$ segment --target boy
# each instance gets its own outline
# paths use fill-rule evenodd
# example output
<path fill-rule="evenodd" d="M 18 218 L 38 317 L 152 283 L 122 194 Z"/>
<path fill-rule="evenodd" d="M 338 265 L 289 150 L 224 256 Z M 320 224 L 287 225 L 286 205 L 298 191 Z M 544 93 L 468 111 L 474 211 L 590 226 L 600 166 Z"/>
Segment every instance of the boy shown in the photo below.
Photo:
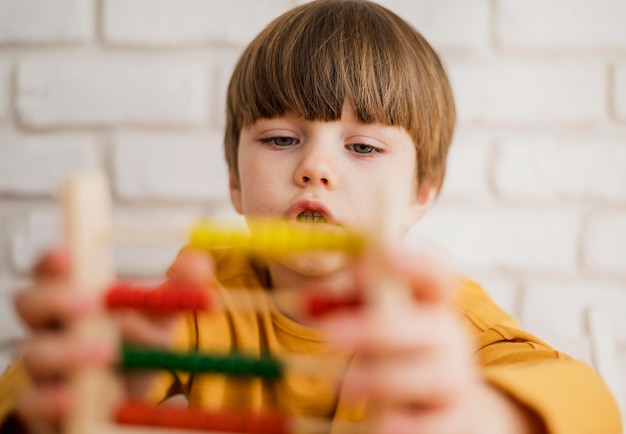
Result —
<path fill-rule="evenodd" d="M 192 316 L 173 344 L 186 350 L 236 350 L 254 354 L 307 354 L 338 359 L 348 369 L 341 385 L 321 379 L 309 380 L 288 376 L 280 385 L 257 380 L 246 382 L 217 376 L 161 375 L 147 392 L 155 402 L 175 393 L 184 393 L 192 406 L 249 410 L 279 409 L 302 415 L 333 419 L 332 432 L 342 432 L 346 422 L 359 422 L 373 411 L 374 432 L 498 434 L 515 433 L 621 433 L 618 410 L 604 384 L 590 368 L 559 353 L 517 328 L 516 322 L 495 306 L 481 288 L 464 278 L 453 279 L 432 259 L 394 252 L 385 255 L 379 267 L 411 289 L 407 303 L 377 307 L 375 315 L 359 314 L 344 317 L 322 330 L 309 326 L 299 312 L 274 293 L 313 287 L 342 290 L 363 281 L 366 270 L 356 269 L 341 255 L 300 254 L 283 260 L 263 260 L 234 249 L 207 253 L 184 249 L 167 274 L 172 280 L 191 280 L 206 284 L 216 278 L 227 304 L 233 288 L 248 288 L 264 307 L 257 314 L 226 313 Z M 360 230 L 396 238 L 426 213 L 443 183 L 446 156 L 455 123 L 454 104 L 446 75 L 435 52 L 415 30 L 388 10 L 370 2 L 321 0 L 295 8 L 274 21 L 247 47 L 234 71 L 228 91 L 225 151 L 230 173 L 230 197 L 236 210 L 248 218 L 273 216 L 297 224 L 312 224 L 327 231 Z M 111 362 L 107 349 L 58 336 L 35 339 L 21 361 L 37 384 L 18 409 L 25 418 L 56 420 L 72 408 L 66 385 L 45 380 L 80 364 Z M 78 300 L 69 287 L 45 294 L 38 288 L 22 292 L 16 303 L 24 320 L 36 329 L 51 317 L 68 321 L 95 307 L 91 300 Z M 126 338 L 152 342 L 169 342 L 170 321 L 135 314 L 122 322 Z M 62 255 L 45 262 L 43 271 L 58 282 L 67 267 Z M 131 393 L 144 394 L 146 384 L 131 383 Z M 448 303 L 448 293 L 454 291 L 453 310 Z"/>

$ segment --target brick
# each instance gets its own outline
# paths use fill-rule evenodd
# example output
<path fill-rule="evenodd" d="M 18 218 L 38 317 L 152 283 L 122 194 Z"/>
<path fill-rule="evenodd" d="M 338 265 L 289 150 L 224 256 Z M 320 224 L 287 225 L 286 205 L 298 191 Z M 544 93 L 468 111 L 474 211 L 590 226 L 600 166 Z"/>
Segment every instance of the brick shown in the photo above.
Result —
<path fill-rule="evenodd" d="M 10 79 L 10 62 L 4 59 L 0 59 L 0 124 L 4 123 L 7 120 L 9 111 Z"/>
<path fill-rule="evenodd" d="M 495 19 L 497 32 L 498 46 L 505 48 L 534 48 L 555 50 L 596 49 L 600 48 L 621 49 L 626 45 L 626 4 L 621 0 L 600 0 L 592 2 L 585 0 L 546 0 L 539 2 L 523 0 L 508 0 L 498 2 Z"/>
<path fill-rule="evenodd" d="M 196 210 L 171 206 L 169 207 L 118 208 L 114 210 L 113 220 L 114 226 L 129 228 L 140 228 L 144 230 L 148 227 L 156 230 L 163 229 L 169 232 L 180 234 L 180 238 L 169 241 L 164 241 L 157 243 L 118 243 L 113 247 L 114 262 L 117 275 L 123 277 L 147 277 L 162 278 L 180 250 L 187 241 L 186 237 L 191 227 L 200 218 Z M 245 226 L 245 220 L 236 214 L 230 205 L 211 207 L 211 211 L 202 215 L 218 222 L 222 221 L 237 225 Z"/>
<path fill-rule="evenodd" d="M 469 50 L 482 50 L 488 45 L 489 37 L 489 19 L 490 13 L 488 0 L 442 0 L 435 2 L 427 0 L 408 1 L 404 0 L 380 0 L 379 3 L 391 10 L 413 25 L 436 49 Z"/>
<path fill-rule="evenodd" d="M 234 69 L 240 53 L 234 56 L 232 52 L 224 53 L 225 52 L 217 53 L 211 55 L 212 67 L 215 77 L 215 82 L 218 84 L 215 90 L 216 94 L 213 100 L 214 105 L 213 109 L 215 125 L 223 130 L 226 120 L 226 110 L 225 106 L 226 102 L 228 86 Z"/>
<path fill-rule="evenodd" d="M 626 286 L 622 283 L 613 283 L 609 282 L 577 279 L 572 281 L 560 282 L 545 281 L 536 279 L 530 281 L 527 285 L 523 302 L 522 321 L 525 329 L 539 336 L 543 335 L 558 336 L 565 338 L 574 338 L 584 336 L 588 333 L 587 328 L 587 312 L 590 307 L 605 309 L 612 324 L 616 339 L 622 344 L 626 344 L 626 324 L 623 320 L 623 313 L 626 308 Z"/>
<path fill-rule="evenodd" d="M 29 273 L 43 253 L 52 247 L 58 245 L 62 242 L 63 238 L 60 210 L 55 207 L 49 207 L 25 212 L 10 227 L 11 238 L 10 243 L 12 263 L 18 273 Z"/>
<path fill-rule="evenodd" d="M 498 151 L 495 173 L 495 182 L 500 193 L 507 198 L 552 200 L 559 199 L 587 199 L 598 198 L 608 200 L 626 200 L 626 139 L 618 137 L 586 136 L 520 136 L 503 139 Z"/>
<path fill-rule="evenodd" d="M 0 147 L 0 192 L 16 195 L 53 195 L 57 193 L 62 179 L 72 172 L 97 165 L 97 154 L 94 139 L 89 137 L 65 136 L 58 136 L 5 137 Z"/>
<path fill-rule="evenodd" d="M 519 285 L 517 281 L 511 278 L 500 275 L 481 273 L 472 273 L 469 277 L 482 286 L 485 290 L 499 306 L 514 317 L 518 317 L 520 308 L 519 303 Z"/>
<path fill-rule="evenodd" d="M 489 169 L 492 147 L 489 138 L 483 135 L 472 135 L 457 131 L 448 156 L 446 176 L 440 199 L 441 201 L 456 200 L 454 201 L 486 200 L 490 198 L 486 175 Z"/>
<path fill-rule="evenodd" d="M 626 275 L 626 212 L 615 211 L 611 212 L 606 211 L 595 215 L 589 221 L 588 226 L 583 239 L 584 245 L 584 262 L 586 267 L 591 271 L 603 273 Z"/>
<path fill-rule="evenodd" d="M 614 77 L 615 82 L 614 85 L 614 93 L 613 97 L 614 109 L 616 115 L 621 121 L 626 121 L 626 64 L 622 64 L 615 68 Z"/>
<path fill-rule="evenodd" d="M 474 206 L 448 205 L 436 207 L 420 222 L 414 227 L 409 235 L 410 242 L 423 237 L 439 246 L 462 271 L 480 272 L 503 271 L 549 273 L 573 273 L 576 268 L 577 246 L 582 217 L 576 209 L 558 208 L 537 208 L 493 206 L 483 206 L 479 208 Z"/>
<path fill-rule="evenodd" d="M 115 138 L 114 153 L 114 183 L 117 194 L 124 199 L 208 200 L 226 202 L 228 197 L 228 177 L 222 149 L 222 135 L 209 133 L 183 134 L 128 134 L 120 134 Z"/>
<path fill-rule="evenodd" d="M 539 61 L 515 59 L 503 60 L 451 61 L 448 69 L 456 99 L 459 118 L 460 122 L 481 123 L 504 125 L 548 125 L 598 122 L 606 117 L 606 74 L 603 64 L 591 61 Z"/>
<path fill-rule="evenodd" d="M 103 28 L 106 41 L 115 44 L 142 46 L 162 46 L 195 45 L 217 41 L 243 45 L 249 42 L 274 18 L 289 8 L 290 4 L 289 0 L 232 0 L 225 2 L 198 0 L 106 0 L 104 4 L 104 19 Z"/>
<path fill-rule="evenodd" d="M 94 32 L 94 18 L 93 1 L 83 0 L 0 0 L 0 44 L 22 43 L 29 44 L 46 44 L 78 42 L 92 41 Z"/>
<path fill-rule="evenodd" d="M 171 125 L 197 125 L 205 123 L 208 118 L 208 73 L 203 62 L 161 59 L 111 58 L 101 56 L 96 58 L 65 60 L 61 59 L 24 61 L 19 67 L 17 105 L 19 116 L 24 124 L 34 127 L 130 124 Z"/>
<path fill-rule="evenodd" d="M 7 278 L 2 278 L 0 281 L 0 342 L 5 343 L 17 339 L 25 338 L 27 335 L 27 331 L 15 312 L 13 300 L 15 290 L 22 287 L 25 282 Z M 0 368 L 3 372 L 8 365 L 14 361 L 17 354 L 17 348 L 14 349 L 15 352 L 5 350 L 0 353 Z"/>
<path fill-rule="evenodd" d="M 185 242 L 188 229 L 197 216 L 194 212 L 175 209 L 124 209 L 114 208 L 111 220 L 115 227 L 134 228 L 148 228 L 173 230 L 180 233 L 180 240 L 160 243 L 117 243 L 111 246 L 116 274 L 120 276 L 147 277 L 163 277 L 167 269 Z M 10 246 L 12 263 L 18 273 L 28 273 L 42 254 L 52 246 L 58 245 L 63 238 L 60 210 L 52 209 L 37 209 L 25 212 L 13 223 Z"/>
<path fill-rule="evenodd" d="M 186 242 L 185 237 L 193 222 L 198 218 L 194 212 L 172 207 L 168 209 L 115 209 L 113 218 L 114 224 L 121 227 L 146 229 L 146 227 L 155 229 L 162 228 L 168 231 L 179 232 L 181 236 L 179 241 L 174 240 L 157 244 L 133 243 L 119 243 L 113 248 L 116 273 L 120 276 L 147 277 L 164 277 L 167 269 L 172 263 L 180 249 Z"/>

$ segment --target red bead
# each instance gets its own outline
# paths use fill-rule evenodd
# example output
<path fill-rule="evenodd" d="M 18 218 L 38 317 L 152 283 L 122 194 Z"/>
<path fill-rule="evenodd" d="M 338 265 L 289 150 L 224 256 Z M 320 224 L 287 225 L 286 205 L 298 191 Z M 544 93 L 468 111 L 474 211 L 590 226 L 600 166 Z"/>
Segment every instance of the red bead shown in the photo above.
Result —
<path fill-rule="evenodd" d="M 111 287 L 105 297 L 105 303 L 110 309 L 129 308 L 162 311 L 203 310 L 207 310 L 210 306 L 208 295 L 199 286 L 185 285 L 164 284 L 156 290 L 151 288 L 139 286 L 133 286 L 121 283 Z"/>
<path fill-rule="evenodd" d="M 164 405 L 156 408 L 148 404 L 130 401 L 119 406 L 115 415 L 115 423 L 124 424 L 212 431 L 232 432 L 256 434 L 289 434 L 288 425 L 286 417 L 279 414 L 252 414 L 229 412 L 207 412 L 197 409 L 189 409 L 168 405 Z"/>
<path fill-rule="evenodd" d="M 353 310 L 362 307 L 364 303 L 363 297 L 359 293 L 341 297 L 334 297 L 332 298 L 323 294 L 316 294 L 309 297 L 307 301 L 307 314 L 313 318 L 319 318 L 325 315 L 341 310 Z"/>

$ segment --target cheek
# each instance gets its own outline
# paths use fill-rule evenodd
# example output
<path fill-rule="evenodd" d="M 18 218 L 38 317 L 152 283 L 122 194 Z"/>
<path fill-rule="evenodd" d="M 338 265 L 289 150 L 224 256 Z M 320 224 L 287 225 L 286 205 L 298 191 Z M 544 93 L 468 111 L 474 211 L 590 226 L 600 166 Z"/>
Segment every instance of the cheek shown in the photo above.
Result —
<path fill-rule="evenodd" d="M 273 175 L 271 169 L 261 168 L 253 164 L 247 167 L 241 167 L 241 172 L 240 179 L 242 208 L 245 215 L 261 214 L 265 215 L 274 213 L 276 208 L 275 197 L 279 192 L 280 188 L 277 181 L 277 177 Z"/>

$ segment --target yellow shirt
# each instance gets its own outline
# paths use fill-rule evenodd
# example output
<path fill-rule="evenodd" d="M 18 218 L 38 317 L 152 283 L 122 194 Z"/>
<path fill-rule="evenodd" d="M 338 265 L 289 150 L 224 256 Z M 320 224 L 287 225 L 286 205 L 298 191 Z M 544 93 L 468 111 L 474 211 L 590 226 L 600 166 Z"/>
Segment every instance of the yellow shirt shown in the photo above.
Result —
<path fill-rule="evenodd" d="M 517 321 L 498 307 L 480 286 L 466 278 L 460 278 L 455 307 L 464 319 L 473 338 L 476 350 L 474 356 L 481 367 L 485 379 L 537 413 L 551 434 L 622 434 L 619 409 L 603 381 L 594 370 L 585 364 L 556 351 L 535 337 L 521 330 Z M 326 331 L 307 327 L 293 321 L 279 311 L 268 294 L 269 274 L 263 262 L 231 249 L 214 252 L 218 279 L 221 285 L 217 290 L 228 304 L 239 287 L 250 291 L 239 291 L 239 303 L 242 292 L 249 295 L 250 303 L 263 306 L 260 312 L 254 314 L 228 313 L 199 314 L 189 319 L 178 335 L 177 346 L 185 351 L 240 351 L 255 355 L 267 354 L 279 356 L 289 354 L 331 357 L 326 345 L 330 334 Z M 280 382 L 256 379 L 244 380 L 212 375 L 195 376 L 191 381 L 188 375 L 179 374 L 180 383 L 191 404 L 211 408 L 226 408 L 253 411 L 273 409 L 303 415 L 361 422 L 366 412 L 366 402 L 353 402 L 344 396 L 332 380 L 324 379 L 323 373 L 315 377 L 298 377 L 288 375 Z M 151 395 L 152 400 L 161 400 L 172 383 L 172 375 L 161 377 Z M 340 359 L 349 367 L 349 354 L 331 356 Z"/>
<path fill-rule="evenodd" d="M 481 367 L 485 379 L 534 411 L 544 422 L 550 434 L 622 434 L 621 422 L 618 408 L 606 385 L 592 368 L 554 350 L 533 336 L 521 330 L 516 320 L 497 307 L 481 287 L 466 278 L 460 278 L 455 306 L 467 325 L 475 344 L 475 358 Z M 269 295 L 269 274 L 264 264 L 235 249 L 213 251 L 216 262 L 218 289 L 227 306 L 234 301 L 233 294 L 238 293 L 238 304 L 249 302 L 257 307 L 257 313 L 199 313 L 187 316 L 177 335 L 175 346 L 184 351 L 244 352 L 253 355 L 275 355 L 296 354 L 332 358 L 344 364 L 349 372 L 350 354 L 333 354 L 326 348 L 330 332 L 304 326 L 291 320 L 278 310 Z M 307 376 L 288 375 L 280 381 L 236 378 L 219 375 L 178 374 L 162 373 L 147 397 L 156 403 L 173 394 L 184 392 L 191 406 L 212 409 L 233 409 L 245 411 L 278 410 L 293 414 L 333 419 L 333 433 L 339 432 L 341 421 L 361 421 L 365 417 L 367 402 L 355 402 L 344 396 L 334 380 L 323 375 Z M 0 380 L 0 420 L 4 420 L 11 408 L 16 386 L 24 383 L 15 379 L 25 377 L 20 365 L 16 363 Z"/>

